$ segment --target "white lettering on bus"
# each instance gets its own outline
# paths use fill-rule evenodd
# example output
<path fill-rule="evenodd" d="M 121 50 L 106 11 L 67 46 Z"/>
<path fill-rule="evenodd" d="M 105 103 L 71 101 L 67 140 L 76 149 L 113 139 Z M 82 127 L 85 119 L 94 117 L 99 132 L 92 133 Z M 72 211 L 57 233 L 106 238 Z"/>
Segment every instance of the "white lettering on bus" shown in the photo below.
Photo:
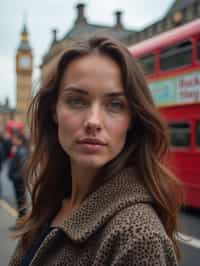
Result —
<path fill-rule="evenodd" d="M 184 89 L 190 87 L 196 86 L 200 86 L 200 81 L 199 77 L 195 76 L 190 79 L 180 79 L 179 82 L 179 87 L 180 89 Z"/>
<path fill-rule="evenodd" d="M 198 100 L 199 98 L 199 91 L 180 91 L 180 97 L 185 98 L 193 98 L 194 100 Z"/>

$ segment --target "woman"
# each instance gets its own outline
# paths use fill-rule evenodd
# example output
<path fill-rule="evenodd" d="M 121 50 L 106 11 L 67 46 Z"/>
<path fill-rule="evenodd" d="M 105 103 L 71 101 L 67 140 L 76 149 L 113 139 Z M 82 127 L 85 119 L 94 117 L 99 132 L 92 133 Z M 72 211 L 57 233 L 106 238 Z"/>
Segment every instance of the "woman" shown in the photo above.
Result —
<path fill-rule="evenodd" d="M 178 184 L 176 180 L 163 166 L 162 161 L 167 148 L 167 137 L 166 130 L 156 110 L 142 72 L 139 67 L 126 48 L 120 43 L 107 37 L 94 37 L 86 41 L 76 43 L 62 55 L 55 70 L 45 82 L 33 101 L 31 108 L 32 122 L 31 130 L 34 146 L 27 168 L 27 173 L 31 190 L 32 205 L 29 213 L 18 226 L 18 233 L 19 243 L 9 265 L 41 265 L 45 266 L 60 265 L 177 265 L 176 255 L 178 251 L 175 236 L 177 228 L 178 194 Z"/>
<path fill-rule="evenodd" d="M 14 130 L 12 136 L 12 144 L 15 149 L 16 149 L 14 154 L 10 162 L 8 172 L 8 176 L 12 183 L 13 183 L 14 191 L 16 199 L 18 214 L 18 219 L 24 215 L 25 213 L 26 193 L 25 187 L 23 170 L 23 166 L 28 156 L 28 147 L 27 140 L 24 134 L 18 130 Z M 15 229 L 15 226 L 10 228 L 11 230 Z"/>

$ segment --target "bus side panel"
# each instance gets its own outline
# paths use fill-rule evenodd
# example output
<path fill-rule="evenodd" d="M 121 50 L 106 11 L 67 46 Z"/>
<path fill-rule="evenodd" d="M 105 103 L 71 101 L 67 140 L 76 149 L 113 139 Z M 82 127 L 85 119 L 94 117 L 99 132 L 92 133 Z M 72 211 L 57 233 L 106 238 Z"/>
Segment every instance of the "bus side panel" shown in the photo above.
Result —
<path fill-rule="evenodd" d="M 192 207 L 196 208 L 200 208 L 200 147 L 197 147 L 196 142 L 195 145 L 191 145 L 187 147 L 171 147 L 170 152 L 167 158 L 167 163 L 169 167 L 182 182 L 183 183 L 185 198 L 185 204 Z M 174 122 L 185 121 L 192 123 L 191 121 L 200 121 L 200 104 L 196 104 L 194 105 L 190 105 L 167 107 L 160 109 L 161 113 L 168 123 Z M 191 139 L 196 134 L 195 130 L 192 130 L 191 135 Z"/>
<path fill-rule="evenodd" d="M 177 151 L 175 149 L 171 149 L 169 156 L 168 165 L 172 172 L 182 181 L 184 189 L 184 196 L 185 200 L 184 204 L 196 208 L 200 208 L 200 152 Z"/>

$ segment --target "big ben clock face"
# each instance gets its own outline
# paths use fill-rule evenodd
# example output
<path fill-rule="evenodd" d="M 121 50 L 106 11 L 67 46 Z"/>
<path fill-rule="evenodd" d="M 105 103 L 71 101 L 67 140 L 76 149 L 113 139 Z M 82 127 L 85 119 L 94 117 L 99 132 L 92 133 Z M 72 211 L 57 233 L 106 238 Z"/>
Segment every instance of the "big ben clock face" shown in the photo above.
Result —
<path fill-rule="evenodd" d="M 19 66 L 24 69 L 26 69 L 30 68 L 31 64 L 31 60 L 29 56 L 25 55 L 24 55 L 20 57 L 19 62 Z"/>

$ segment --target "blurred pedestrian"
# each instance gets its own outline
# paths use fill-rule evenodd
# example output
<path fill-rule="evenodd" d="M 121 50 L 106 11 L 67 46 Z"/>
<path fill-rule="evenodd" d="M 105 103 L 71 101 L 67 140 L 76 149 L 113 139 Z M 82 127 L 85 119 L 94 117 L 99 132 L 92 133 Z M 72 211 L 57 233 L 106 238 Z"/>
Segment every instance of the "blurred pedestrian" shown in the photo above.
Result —
<path fill-rule="evenodd" d="M 10 158 L 10 154 L 12 146 L 11 135 L 9 132 L 5 131 L 4 134 L 3 138 L 4 152 L 4 161 L 5 161 Z"/>
<path fill-rule="evenodd" d="M 27 141 L 23 133 L 18 130 L 15 130 L 12 135 L 12 144 L 14 148 L 15 146 L 15 152 L 12 157 L 9 166 L 8 172 L 8 176 L 11 181 L 13 184 L 14 191 L 16 199 L 18 214 L 18 219 L 24 215 L 25 213 L 26 194 L 24 178 L 23 169 L 23 167 L 28 155 L 28 150 Z"/>
<path fill-rule="evenodd" d="M 5 157 L 4 141 L 4 139 L 2 134 L 0 131 L 0 170 L 1 172 L 3 162 Z"/>
<path fill-rule="evenodd" d="M 1 177 L 3 164 L 5 155 L 4 142 L 3 136 L 1 132 L 0 133 L 0 198 L 2 195 L 2 179 Z"/>
<path fill-rule="evenodd" d="M 32 103 L 32 123 L 31 132 L 34 148 L 31 154 L 27 170 L 28 181 L 31 186 L 31 207 L 29 212 L 18 224 L 17 236 L 20 240 L 9 266 L 29 265 L 42 266 L 65 265 L 94 265 L 98 266 L 107 265 L 163 265 L 173 266 L 177 265 L 177 259 L 178 249 L 175 236 L 177 231 L 177 214 L 179 206 L 178 196 L 179 188 L 178 183 L 171 173 L 164 167 L 162 160 L 167 148 L 167 130 L 159 116 L 146 83 L 143 73 L 137 63 L 124 45 L 119 42 L 106 37 L 96 37 L 75 44 L 62 55 L 55 70 L 42 86 Z"/>

